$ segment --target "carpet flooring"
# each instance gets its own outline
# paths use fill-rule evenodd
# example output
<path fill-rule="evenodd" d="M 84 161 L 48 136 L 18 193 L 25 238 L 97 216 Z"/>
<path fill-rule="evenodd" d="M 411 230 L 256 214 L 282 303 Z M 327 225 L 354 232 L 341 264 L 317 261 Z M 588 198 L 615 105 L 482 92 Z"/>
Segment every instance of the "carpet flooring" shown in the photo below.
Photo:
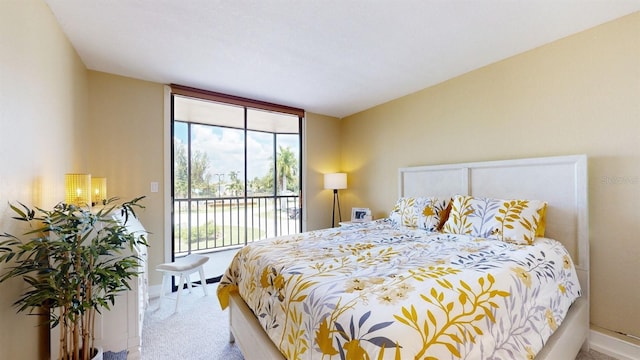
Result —
<path fill-rule="evenodd" d="M 219 359 L 232 360 L 243 360 L 242 355 L 237 347 L 229 342 L 228 311 L 222 311 L 216 297 L 217 284 L 207 284 L 208 296 L 204 296 L 201 288 L 194 288 L 191 293 L 183 292 L 181 296 L 179 311 L 174 314 L 175 301 L 164 299 L 160 305 L 158 298 L 151 299 L 145 315 L 142 334 L 142 360 L 173 360 L 177 359 L 194 360 L 215 360 Z"/>
<path fill-rule="evenodd" d="M 201 288 L 194 288 L 192 293 L 184 292 L 181 297 L 179 312 L 174 314 L 175 302 L 170 300 L 165 300 L 160 305 L 157 298 L 151 300 L 145 316 L 142 334 L 142 355 L 141 360 L 173 360 L 177 359 L 194 360 L 243 360 L 243 356 L 235 345 L 229 343 L 228 311 L 222 311 L 215 295 L 217 284 L 207 284 L 209 296 L 204 296 Z M 614 358 L 592 351 L 580 353 L 575 360 L 615 360 Z"/>

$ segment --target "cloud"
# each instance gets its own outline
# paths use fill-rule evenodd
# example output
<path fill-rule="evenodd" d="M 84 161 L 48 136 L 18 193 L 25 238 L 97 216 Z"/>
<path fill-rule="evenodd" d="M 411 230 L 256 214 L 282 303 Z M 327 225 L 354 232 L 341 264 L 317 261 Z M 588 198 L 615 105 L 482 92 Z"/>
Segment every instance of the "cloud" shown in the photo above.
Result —
<path fill-rule="evenodd" d="M 229 179 L 229 173 L 233 171 L 239 172 L 240 178 L 244 178 L 244 130 L 200 125 L 192 125 L 192 151 L 202 151 L 206 153 L 210 162 L 208 173 L 212 175 L 211 179 L 217 180 L 216 174 L 225 174 L 225 179 Z M 273 143 L 273 134 L 257 132 L 248 132 L 247 145 L 247 155 L 248 159 L 247 170 L 250 179 L 264 176 L 272 169 Z M 278 146 L 290 147 L 299 156 L 298 135 L 278 135 Z"/>

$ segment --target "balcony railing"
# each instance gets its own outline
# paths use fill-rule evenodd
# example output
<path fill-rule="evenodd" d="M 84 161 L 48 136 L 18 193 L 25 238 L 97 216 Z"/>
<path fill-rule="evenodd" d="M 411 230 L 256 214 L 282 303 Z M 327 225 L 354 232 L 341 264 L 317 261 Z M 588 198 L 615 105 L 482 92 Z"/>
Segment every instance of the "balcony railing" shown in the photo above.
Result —
<path fill-rule="evenodd" d="M 174 252 L 175 256 L 196 252 L 203 252 L 241 246 L 262 239 L 275 236 L 299 233 L 301 229 L 301 217 L 299 195 L 283 195 L 281 196 L 256 196 L 244 198 L 234 197 L 186 199 L 175 199 L 174 204 Z"/>

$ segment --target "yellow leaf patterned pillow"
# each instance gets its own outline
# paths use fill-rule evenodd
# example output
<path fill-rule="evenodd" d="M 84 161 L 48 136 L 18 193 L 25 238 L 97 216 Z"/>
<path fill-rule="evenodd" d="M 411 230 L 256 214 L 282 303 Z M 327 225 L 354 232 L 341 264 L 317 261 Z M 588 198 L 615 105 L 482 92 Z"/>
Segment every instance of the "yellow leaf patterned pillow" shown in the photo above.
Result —
<path fill-rule="evenodd" d="M 446 213 L 449 199 L 442 199 L 435 197 L 403 197 L 399 199 L 390 213 L 389 217 L 395 225 L 420 228 L 429 231 L 438 231 L 442 222 L 443 217 Z"/>
<path fill-rule="evenodd" d="M 547 203 L 542 201 L 534 200 L 507 200 L 458 195 L 453 198 L 449 216 L 442 230 L 444 233 L 463 234 L 485 238 L 495 239 L 518 244 L 532 244 L 536 237 L 544 236 L 546 211 Z"/>

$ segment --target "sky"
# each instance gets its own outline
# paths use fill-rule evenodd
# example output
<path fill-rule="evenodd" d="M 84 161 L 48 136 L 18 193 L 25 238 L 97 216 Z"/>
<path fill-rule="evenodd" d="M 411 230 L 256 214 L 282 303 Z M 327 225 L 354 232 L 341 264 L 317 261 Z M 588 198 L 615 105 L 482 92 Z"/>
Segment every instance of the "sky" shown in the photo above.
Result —
<path fill-rule="evenodd" d="M 215 174 L 224 174 L 223 180 L 230 180 L 229 174 L 233 171 L 239 172 L 239 178 L 244 179 L 244 130 L 193 124 L 192 129 L 192 151 L 197 150 L 206 152 L 211 164 L 208 171 L 212 182 L 217 182 L 219 177 Z M 271 162 L 270 158 L 273 154 L 273 134 L 260 132 L 248 131 L 247 154 L 249 160 L 247 166 L 248 180 L 264 176 L 270 169 Z M 289 147 L 300 157 L 298 135 L 278 135 L 278 146 Z M 183 123 L 176 123 L 174 130 L 174 138 L 185 145 L 187 141 L 187 126 Z"/>

